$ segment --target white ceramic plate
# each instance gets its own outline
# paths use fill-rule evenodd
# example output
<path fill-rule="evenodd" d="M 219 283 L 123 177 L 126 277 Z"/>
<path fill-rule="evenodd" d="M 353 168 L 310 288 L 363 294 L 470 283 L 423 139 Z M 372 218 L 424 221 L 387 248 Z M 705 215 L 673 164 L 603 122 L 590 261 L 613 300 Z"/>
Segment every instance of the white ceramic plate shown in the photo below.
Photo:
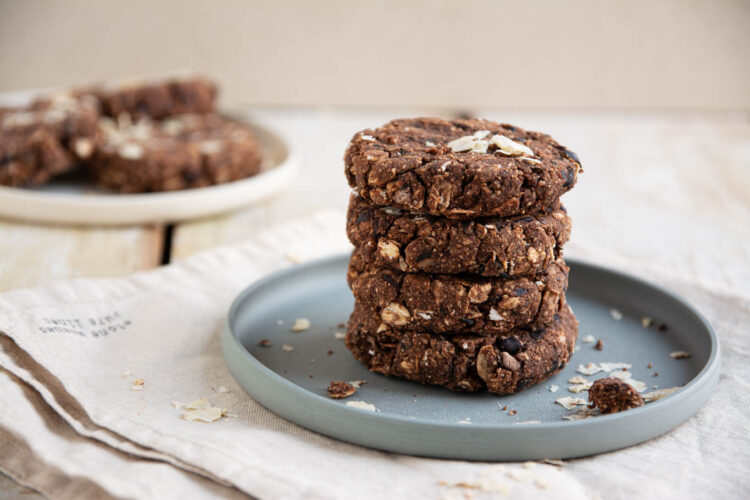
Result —
<path fill-rule="evenodd" d="M 234 210 L 264 199 L 278 191 L 291 180 L 300 163 L 298 154 L 282 134 L 266 126 L 249 123 L 259 141 L 264 157 L 263 172 L 253 177 L 225 184 L 181 191 L 135 194 L 119 194 L 106 191 L 83 179 L 54 180 L 46 185 L 35 188 L 15 188 L 0 186 L 0 216 L 37 222 L 94 225 L 112 225 L 172 222 L 213 215 Z M 0 105 L 22 105 L 31 98 L 31 92 L 0 94 Z M 233 112 L 228 114 L 236 119 L 248 120 L 243 114 Z"/>

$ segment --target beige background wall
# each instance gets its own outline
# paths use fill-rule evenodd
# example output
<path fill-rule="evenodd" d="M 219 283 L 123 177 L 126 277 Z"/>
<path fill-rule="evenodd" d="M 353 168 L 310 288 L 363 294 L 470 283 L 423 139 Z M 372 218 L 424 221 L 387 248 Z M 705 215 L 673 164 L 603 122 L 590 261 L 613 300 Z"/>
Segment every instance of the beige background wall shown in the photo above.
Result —
<path fill-rule="evenodd" d="M 360 2 L 351 0 L 295 1 L 100 0 L 96 1 L 0 1 L 0 6 L 0 90 L 62 85 L 98 79 L 192 68 L 214 75 L 223 83 L 227 100 L 266 104 L 431 105 L 458 107 L 585 108 L 750 108 L 750 1 L 670 0 L 657 1 L 549 0 L 516 1 L 462 0 Z"/>

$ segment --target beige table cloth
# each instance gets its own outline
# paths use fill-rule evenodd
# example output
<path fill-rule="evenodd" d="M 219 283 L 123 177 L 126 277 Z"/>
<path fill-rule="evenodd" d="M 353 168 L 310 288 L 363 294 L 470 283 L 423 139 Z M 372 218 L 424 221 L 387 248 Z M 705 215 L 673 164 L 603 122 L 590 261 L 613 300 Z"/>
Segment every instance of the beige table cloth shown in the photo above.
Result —
<path fill-rule="evenodd" d="M 632 448 L 588 458 L 566 461 L 563 467 L 545 464 L 495 464 L 419 458 L 366 449 L 316 434 L 280 418 L 253 401 L 231 378 L 220 355 L 219 331 L 228 306 L 239 291 L 253 281 L 296 260 L 313 258 L 347 250 L 343 214 L 335 211 L 282 225 L 242 244 L 206 252 L 167 267 L 117 280 L 75 280 L 41 288 L 8 292 L 0 295 L 0 367 L 0 469 L 21 483 L 56 498 L 136 497 L 140 498 L 242 496 L 246 494 L 261 498 L 381 499 L 463 498 L 468 490 L 476 499 L 510 495 L 516 498 L 741 498 L 750 495 L 750 431 L 748 378 L 750 374 L 750 298 L 739 293 L 721 293 L 690 280 L 670 278 L 640 262 L 571 245 L 569 253 L 644 276 L 681 293 L 705 314 L 721 338 L 724 358 L 720 385 L 707 404 L 689 421 L 668 434 Z M 181 419 L 184 409 L 174 402 L 187 403 L 205 397 L 213 406 L 227 410 L 227 416 L 208 424 Z M 473 489 L 449 486 L 463 481 Z"/>

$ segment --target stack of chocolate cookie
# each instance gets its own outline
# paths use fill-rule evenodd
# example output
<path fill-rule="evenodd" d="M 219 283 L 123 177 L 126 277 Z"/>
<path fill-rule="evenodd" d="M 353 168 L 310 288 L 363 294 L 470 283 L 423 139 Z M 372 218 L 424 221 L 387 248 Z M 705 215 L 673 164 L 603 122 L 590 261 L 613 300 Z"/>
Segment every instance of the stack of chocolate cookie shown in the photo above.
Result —
<path fill-rule="evenodd" d="M 86 168 L 82 171 L 104 188 L 127 193 L 179 190 L 223 183 L 255 175 L 261 170 L 261 151 L 249 126 L 214 113 L 218 87 L 213 82 L 197 78 L 176 78 L 159 81 L 112 84 L 60 91 L 51 96 L 38 98 L 26 107 L 0 108 L 0 185 L 19 187 L 40 185 L 81 165 Z"/>
<path fill-rule="evenodd" d="M 572 354 L 577 335 L 577 321 L 564 299 L 569 271 L 562 258 L 562 247 L 570 235 L 571 222 L 558 198 L 573 187 L 581 167 L 577 156 L 546 135 L 484 120 L 474 119 L 448 121 L 434 118 L 395 120 L 382 127 L 355 134 L 345 154 L 347 180 L 353 188 L 347 220 L 347 235 L 355 246 L 347 277 L 357 303 L 349 321 L 346 339 L 348 349 L 372 371 L 463 391 L 477 391 L 485 388 L 496 394 L 510 394 L 542 381 L 563 368 Z"/>

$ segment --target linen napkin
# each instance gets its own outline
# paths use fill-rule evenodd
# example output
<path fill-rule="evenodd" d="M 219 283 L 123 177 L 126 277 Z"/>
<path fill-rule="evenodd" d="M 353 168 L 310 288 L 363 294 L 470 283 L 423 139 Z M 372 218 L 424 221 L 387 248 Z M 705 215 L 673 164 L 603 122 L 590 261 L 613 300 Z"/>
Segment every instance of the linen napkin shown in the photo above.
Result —
<path fill-rule="evenodd" d="M 97 449 L 129 454 L 179 473 L 181 487 L 210 492 L 196 473 L 260 498 L 431 498 L 462 498 L 467 490 L 482 498 L 510 492 L 515 498 L 535 498 L 542 493 L 561 498 L 625 498 L 634 495 L 650 498 L 742 496 L 750 492 L 750 482 L 744 473 L 750 456 L 747 410 L 750 343 L 743 332 L 750 319 L 750 299 L 714 293 L 695 283 L 689 284 L 649 276 L 665 285 L 675 287 L 706 314 L 721 337 L 725 369 L 717 392 L 692 420 L 664 436 L 632 448 L 590 458 L 567 461 L 564 467 L 542 464 L 494 464 L 418 458 L 370 450 L 318 435 L 280 418 L 253 401 L 231 378 L 220 354 L 219 331 L 230 303 L 241 289 L 266 274 L 300 260 L 348 250 L 342 213 L 325 213 L 272 229 L 244 244 L 203 253 L 167 267 L 118 280 L 76 280 L 37 289 L 8 292 L 0 295 L 0 330 L 5 336 L 0 366 L 28 385 L 71 429 Z M 149 496 L 149 486 L 162 480 L 158 468 L 126 469 L 113 460 L 101 460 L 97 468 L 80 467 L 74 474 L 112 495 Z M 184 405 L 203 397 L 211 407 L 226 409 L 226 415 L 208 424 L 183 419 Z M 645 268 L 614 257 L 607 262 L 636 270 Z M 16 441 L 30 443 L 29 430 L 15 428 Z M 60 432 L 39 438 L 59 448 Z M 13 477 L 12 458 L 3 457 L 0 467 Z M 126 493 L 124 483 L 137 483 L 140 493 Z M 3 415 L 0 426 L 8 430 L 8 418 Z M 40 486 L 55 495 L 55 489 L 45 483 Z M 18 390 L 5 403 L 13 406 Z M 36 441 L 36 449 L 45 449 L 43 442 Z"/>

